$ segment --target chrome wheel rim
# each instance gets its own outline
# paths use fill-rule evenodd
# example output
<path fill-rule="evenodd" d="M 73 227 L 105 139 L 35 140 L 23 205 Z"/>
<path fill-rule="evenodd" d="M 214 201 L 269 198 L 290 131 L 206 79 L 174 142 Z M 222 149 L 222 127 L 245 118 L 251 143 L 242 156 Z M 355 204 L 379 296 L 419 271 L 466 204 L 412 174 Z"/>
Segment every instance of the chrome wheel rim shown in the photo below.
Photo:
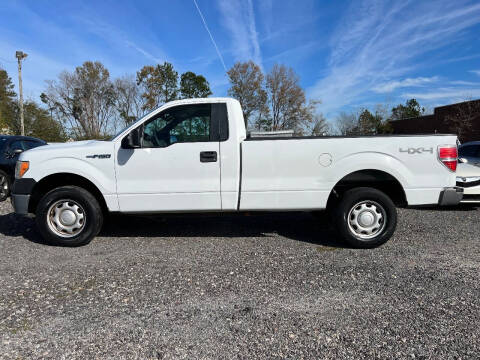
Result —
<path fill-rule="evenodd" d="M 357 238 L 361 240 L 366 240 L 371 239 L 379 235 L 385 228 L 387 220 L 386 211 L 381 205 L 376 202 L 368 200 L 364 200 L 354 205 L 350 210 L 348 214 L 348 226 L 351 233 Z"/>
<path fill-rule="evenodd" d="M 8 195 L 8 182 L 6 177 L 4 176 L 0 176 L 0 197 L 4 197 Z"/>
<path fill-rule="evenodd" d="M 47 222 L 50 230 L 59 236 L 66 238 L 71 238 L 81 233 L 85 226 L 86 220 L 86 215 L 82 206 L 75 201 L 62 199 L 56 202 L 49 207 L 47 215 Z"/>

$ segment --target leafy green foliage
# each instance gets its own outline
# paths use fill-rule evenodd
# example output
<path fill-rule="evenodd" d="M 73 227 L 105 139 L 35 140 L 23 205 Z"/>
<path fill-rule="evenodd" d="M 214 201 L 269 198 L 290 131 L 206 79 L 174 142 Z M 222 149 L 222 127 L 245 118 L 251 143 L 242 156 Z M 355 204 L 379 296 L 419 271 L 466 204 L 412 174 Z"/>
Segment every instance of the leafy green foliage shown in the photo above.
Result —
<path fill-rule="evenodd" d="M 5 70 L 0 69 L 0 130 L 9 128 L 16 115 L 16 94 L 14 90 L 14 85 L 11 79 Z"/>
<path fill-rule="evenodd" d="M 25 135 L 36 137 L 46 141 L 55 142 L 65 141 L 65 134 L 62 125 L 53 119 L 49 112 L 41 108 L 38 104 L 33 101 L 28 101 L 24 103 L 24 113 Z M 16 99 L 16 94 L 14 91 L 14 85 L 10 78 L 5 70 L 0 70 L 0 128 L 11 134 L 21 134 L 20 123 L 19 108 Z"/>
<path fill-rule="evenodd" d="M 177 99 L 178 95 L 178 72 L 174 70 L 173 64 L 166 62 L 162 65 L 150 66 L 144 66 L 141 70 L 137 72 L 137 84 L 142 86 L 143 90 L 142 96 L 145 101 L 143 108 L 146 110 L 152 110 L 163 104 Z"/>
<path fill-rule="evenodd" d="M 391 120 L 399 120 L 408 118 L 419 117 L 425 113 L 425 108 L 421 107 L 416 98 L 407 100 L 405 105 L 401 104 L 397 105 L 396 107 L 392 108 Z"/>
<path fill-rule="evenodd" d="M 383 118 L 379 112 L 372 114 L 368 109 L 364 109 L 360 114 L 358 120 L 358 124 L 357 133 L 364 135 L 372 135 L 390 133 L 392 130 L 387 120 Z"/>
<path fill-rule="evenodd" d="M 181 75 L 180 85 L 180 89 L 181 97 L 185 99 L 192 98 L 204 98 L 210 96 L 212 93 L 208 82 L 203 75 L 197 75 L 189 70 Z"/>
<path fill-rule="evenodd" d="M 42 139 L 48 142 L 63 142 L 67 140 L 62 124 L 52 118 L 48 111 L 39 107 L 35 102 L 31 101 L 24 104 L 24 119 L 26 135 Z M 15 126 L 15 133 L 20 133 L 19 125 L 19 121 L 16 121 Z"/>

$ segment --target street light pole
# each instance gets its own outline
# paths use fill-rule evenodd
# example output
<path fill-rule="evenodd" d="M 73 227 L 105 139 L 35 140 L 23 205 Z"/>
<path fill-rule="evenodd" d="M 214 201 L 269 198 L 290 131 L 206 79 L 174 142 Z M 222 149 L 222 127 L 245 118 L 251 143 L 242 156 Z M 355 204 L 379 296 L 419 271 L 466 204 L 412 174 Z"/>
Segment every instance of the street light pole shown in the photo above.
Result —
<path fill-rule="evenodd" d="M 28 56 L 26 55 L 28 54 L 21 52 L 23 51 L 16 51 L 16 55 L 15 55 L 18 61 L 18 66 L 19 88 L 19 105 L 20 109 L 21 131 L 21 135 L 23 136 L 25 135 L 24 122 L 23 96 L 22 80 L 21 69 L 22 68 L 21 61 Z"/>

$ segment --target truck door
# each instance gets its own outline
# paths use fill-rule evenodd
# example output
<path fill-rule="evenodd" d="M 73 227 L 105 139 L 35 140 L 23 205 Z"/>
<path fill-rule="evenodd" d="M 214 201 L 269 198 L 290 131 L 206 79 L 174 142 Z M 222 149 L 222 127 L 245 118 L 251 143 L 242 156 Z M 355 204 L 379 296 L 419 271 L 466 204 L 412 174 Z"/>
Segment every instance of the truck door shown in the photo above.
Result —
<path fill-rule="evenodd" d="M 119 141 L 116 162 L 117 190 L 119 204 L 121 212 L 178 211 L 221 210 L 220 177 L 219 126 L 216 114 L 217 104 L 187 104 L 169 108 L 156 115 L 142 124 L 139 129 L 142 135 L 142 148 L 130 149 L 122 149 Z"/>

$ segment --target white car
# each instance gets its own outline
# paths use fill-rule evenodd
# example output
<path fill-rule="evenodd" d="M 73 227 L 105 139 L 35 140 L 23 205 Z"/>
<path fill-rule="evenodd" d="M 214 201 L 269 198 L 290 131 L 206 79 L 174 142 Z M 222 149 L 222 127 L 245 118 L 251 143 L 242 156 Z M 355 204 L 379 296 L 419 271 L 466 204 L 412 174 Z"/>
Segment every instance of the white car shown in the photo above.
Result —
<path fill-rule="evenodd" d="M 206 98 L 170 102 L 127 127 L 109 141 L 84 141 L 41 147 L 22 153 L 17 164 L 12 200 L 16 212 L 22 214 L 35 213 L 38 230 L 47 241 L 68 246 L 86 245 L 100 231 L 104 214 L 108 212 L 137 213 L 194 212 L 289 211 L 331 209 L 339 236 L 355 247 L 369 248 L 381 245 L 390 238 L 396 227 L 397 215 L 395 206 L 442 205 L 457 205 L 462 197 L 462 190 L 456 186 L 457 148 L 455 135 L 316 137 L 247 137 L 241 105 L 238 101 L 228 98 Z"/>
<path fill-rule="evenodd" d="M 463 159 L 460 159 L 457 169 L 457 186 L 462 187 L 464 192 L 462 203 L 480 202 L 480 166 L 474 165 L 468 162 L 462 163 Z"/>

